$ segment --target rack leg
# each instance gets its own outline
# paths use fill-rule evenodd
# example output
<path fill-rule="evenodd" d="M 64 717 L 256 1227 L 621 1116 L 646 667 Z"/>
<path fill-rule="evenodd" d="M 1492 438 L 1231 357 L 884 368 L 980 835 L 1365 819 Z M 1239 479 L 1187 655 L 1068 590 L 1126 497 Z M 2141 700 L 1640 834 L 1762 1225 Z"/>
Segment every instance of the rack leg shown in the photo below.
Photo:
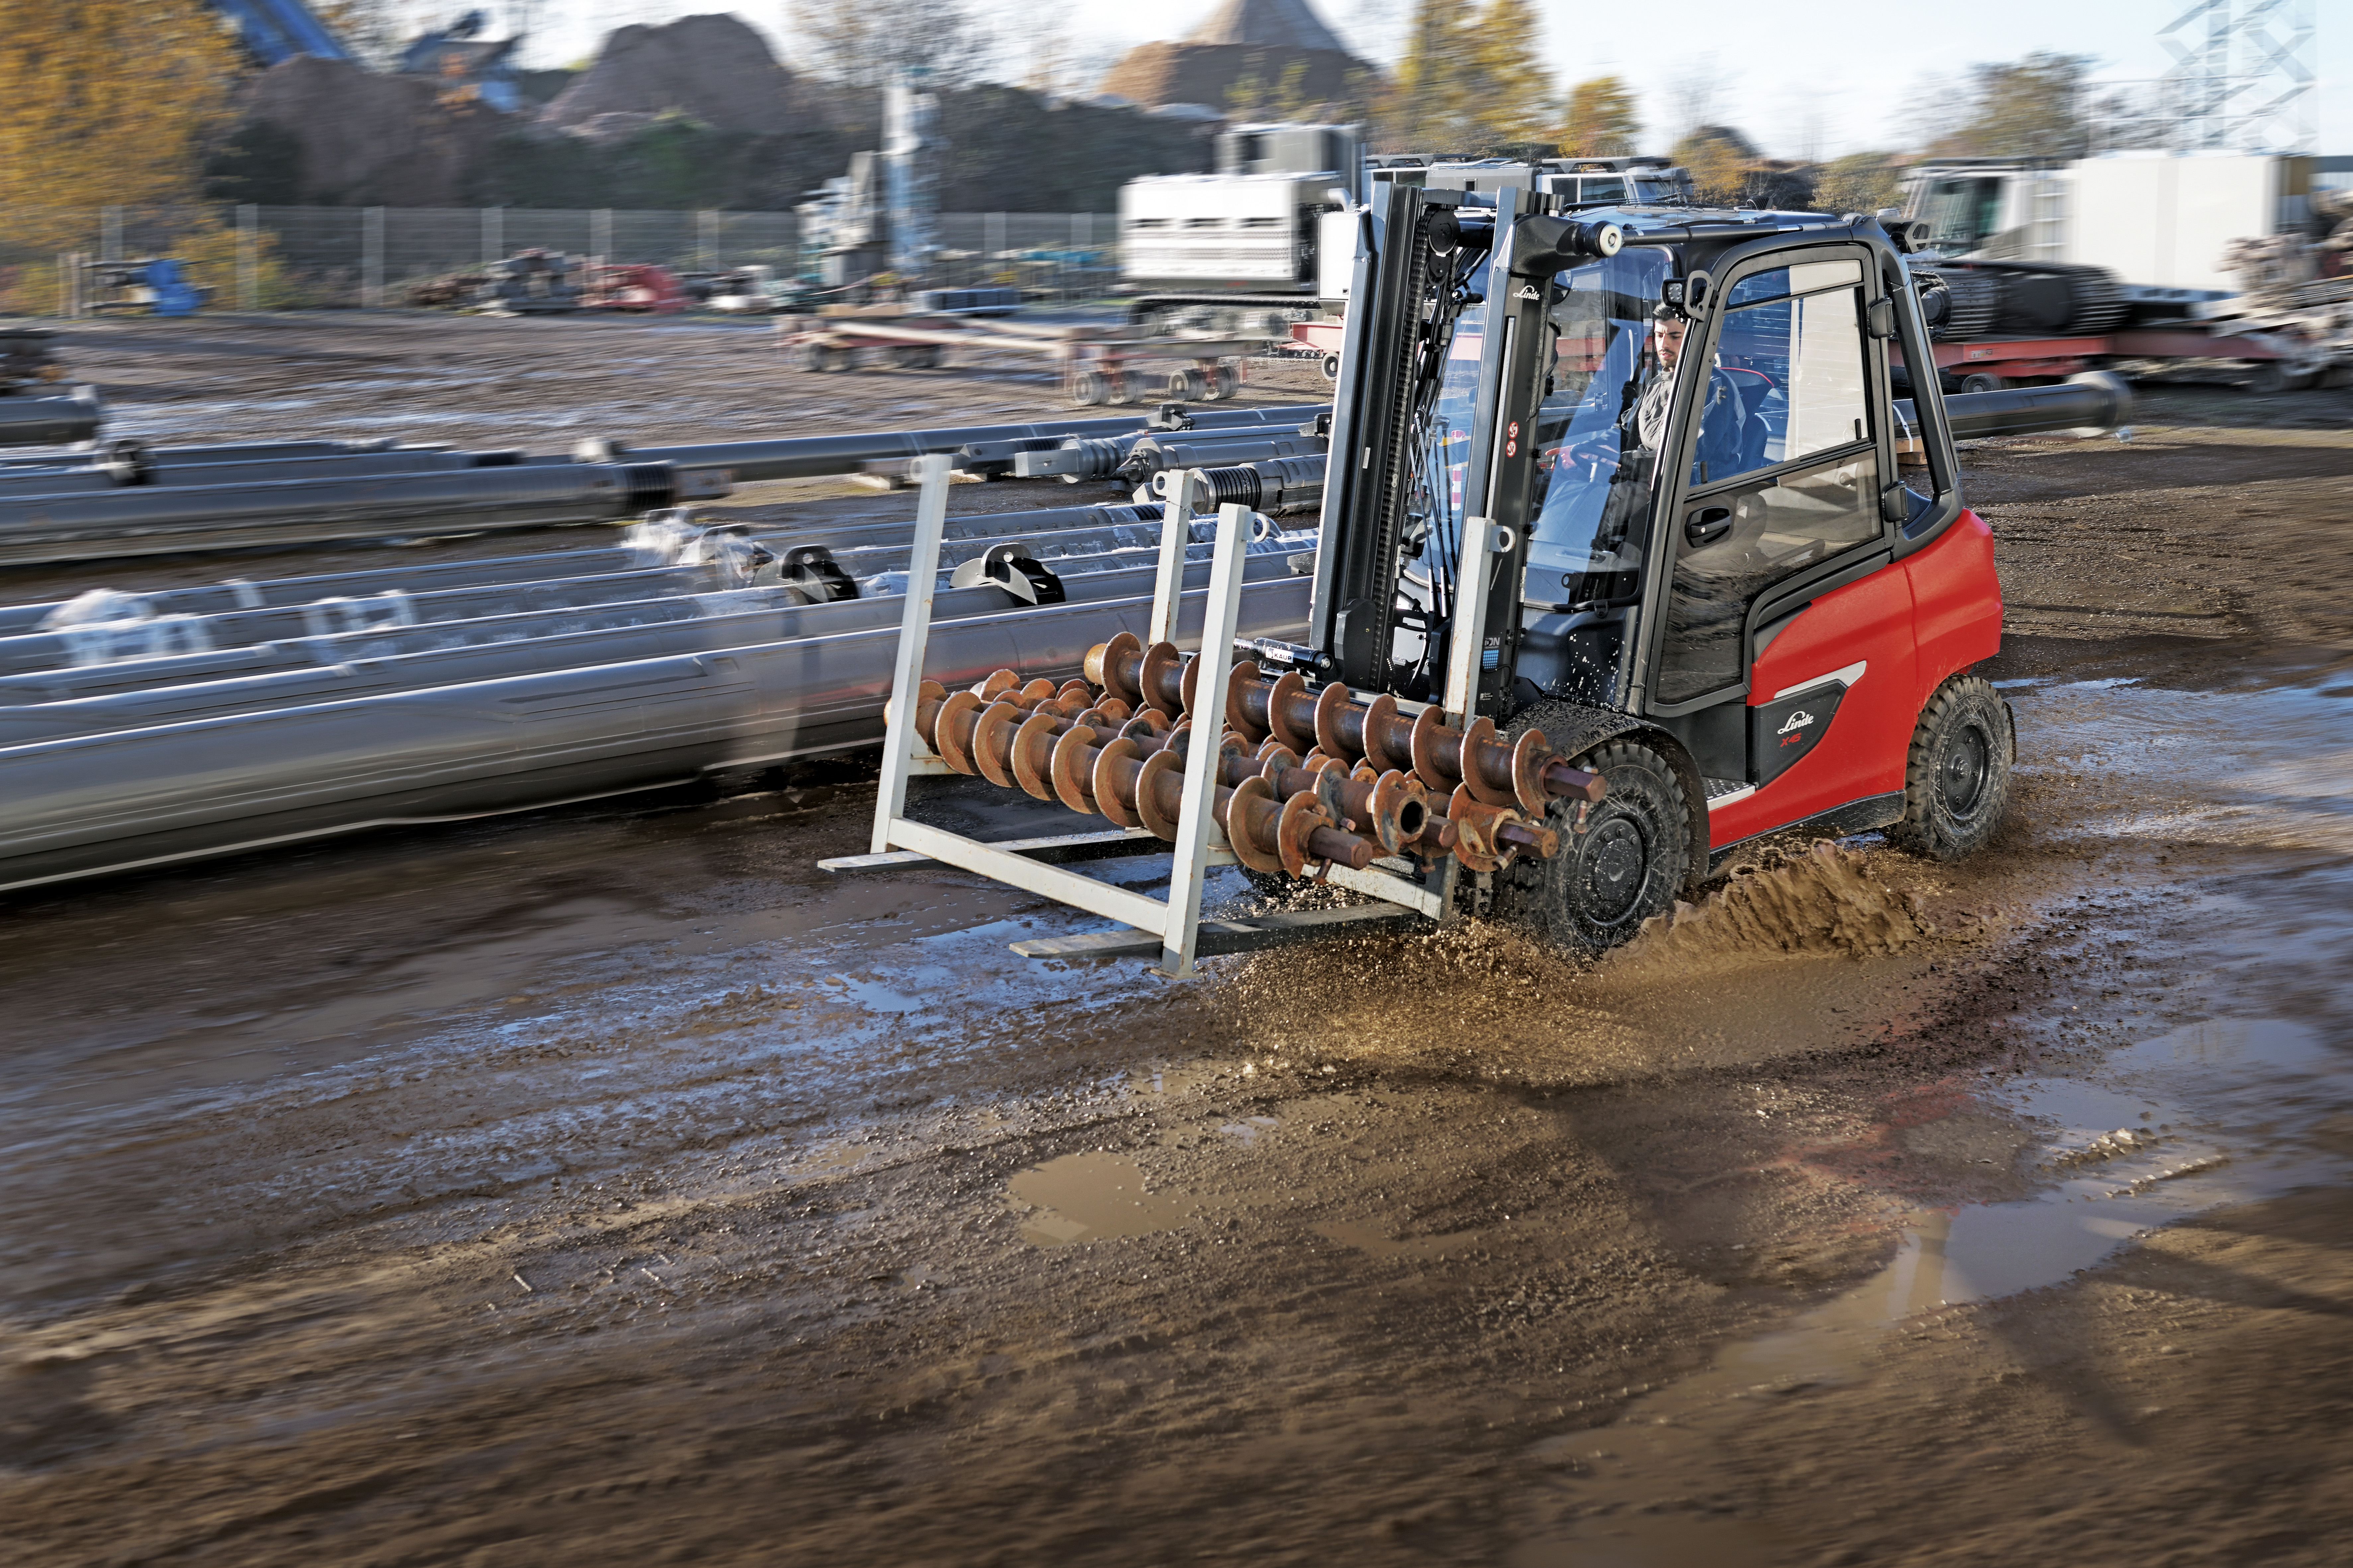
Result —
<path fill-rule="evenodd" d="M 1230 504 L 1220 509 L 1204 616 L 1194 711 L 1198 718 L 1187 756 L 1168 900 L 1168 919 L 1158 971 L 1173 979 L 1194 973 L 1203 880 L 1214 823 L 1211 808 L 1217 785 L 1218 759 L 1251 519 L 1249 508 Z"/>
<path fill-rule="evenodd" d="M 1163 531 L 1152 614 L 1145 641 L 1147 647 L 1162 641 L 1175 641 L 1181 600 L 1182 582 L 1197 489 L 1201 483 L 1198 469 L 1186 469 L 1168 489 L 1164 510 Z"/>
<path fill-rule="evenodd" d="M 879 854 L 890 849 L 890 825 L 903 814 L 907 783 L 915 743 L 914 711 L 921 681 L 943 537 L 952 459 L 947 454 L 931 454 L 919 458 L 915 466 L 921 487 L 911 557 L 902 633 L 897 648 L 871 851 Z"/>

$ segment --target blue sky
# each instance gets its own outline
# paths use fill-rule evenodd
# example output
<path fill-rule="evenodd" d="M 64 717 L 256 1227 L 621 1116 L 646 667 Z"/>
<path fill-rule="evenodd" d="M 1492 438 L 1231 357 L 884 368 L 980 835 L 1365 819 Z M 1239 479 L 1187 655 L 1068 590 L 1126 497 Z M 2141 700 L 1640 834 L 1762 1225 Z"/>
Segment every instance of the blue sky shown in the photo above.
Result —
<path fill-rule="evenodd" d="M 1641 94 L 1649 141 L 1664 143 L 1694 87 L 1710 85 L 1714 119 L 1739 126 L 1773 155 L 1824 155 L 1902 143 L 1909 117 L 1957 80 L 1971 61 L 2013 58 L 2035 49 L 2090 54 L 2101 60 L 2100 77 L 2116 80 L 2154 78 L 2168 62 L 2155 34 L 2188 8 L 2188 0 L 1978 0 L 1960 5 L 1923 5 L 1916 0 L 1808 0 L 1803 5 L 1762 7 L 1751 0 L 1688 0 L 1620 9 L 1580 0 L 1535 0 L 1546 22 L 1545 51 L 1565 80 L 1613 70 L 1630 78 Z M 561 63 L 591 52 L 603 31 L 628 21 L 659 21 L 697 11 L 731 9 L 765 32 L 789 60 L 788 0 L 748 0 L 732 6 L 712 0 L 544 0 L 534 63 Z M 1127 0 L 1032 0 L 1018 12 L 1102 58 L 1136 42 L 1179 37 L 1211 11 L 1218 0 L 1176 0 L 1143 6 Z M 2322 20 L 2316 54 L 2320 75 L 2317 152 L 2353 154 L 2353 18 L 2333 0 L 2316 0 Z M 1336 31 L 1377 58 L 1391 51 L 1410 0 L 1313 0 Z M 448 4 L 419 6 L 437 16 Z"/>

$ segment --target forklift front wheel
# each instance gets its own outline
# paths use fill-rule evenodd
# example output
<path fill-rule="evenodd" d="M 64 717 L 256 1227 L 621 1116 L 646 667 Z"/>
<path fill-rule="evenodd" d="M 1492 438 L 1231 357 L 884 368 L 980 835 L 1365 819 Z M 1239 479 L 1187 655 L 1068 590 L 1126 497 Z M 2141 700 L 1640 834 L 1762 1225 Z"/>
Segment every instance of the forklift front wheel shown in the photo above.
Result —
<path fill-rule="evenodd" d="M 1574 765 L 1600 773 L 1608 784 L 1605 798 L 1587 810 L 1580 826 L 1573 806 L 1553 823 L 1561 829 L 1561 849 L 1554 858 L 1539 863 L 1537 885 L 1518 894 L 1518 909 L 1535 919 L 1526 921 L 1558 945 L 1574 950 L 1599 951 L 1630 941 L 1648 918 L 1670 911 L 1690 869 L 1689 805 L 1675 769 L 1657 750 L 1638 741 L 1618 741 L 1579 756 Z"/>
<path fill-rule="evenodd" d="M 1982 847 L 1998 829 L 2007 808 L 2015 749 L 2013 730 L 2003 702 L 1989 683 L 1978 676 L 1954 676 L 1936 690 L 1922 711 L 1907 754 L 1905 816 L 1890 832 L 1890 838 L 1904 848 L 1940 860 L 1955 860 Z"/>

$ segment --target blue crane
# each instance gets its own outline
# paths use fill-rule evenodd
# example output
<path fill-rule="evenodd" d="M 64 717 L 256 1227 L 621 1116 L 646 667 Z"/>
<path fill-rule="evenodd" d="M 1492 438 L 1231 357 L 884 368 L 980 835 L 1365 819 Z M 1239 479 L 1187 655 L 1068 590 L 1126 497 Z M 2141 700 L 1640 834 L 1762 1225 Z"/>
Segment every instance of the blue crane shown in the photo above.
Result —
<path fill-rule="evenodd" d="M 300 0 L 210 0 L 212 6 L 236 23 L 245 47 L 264 67 L 273 66 L 297 54 L 306 54 L 327 59 L 350 60 L 351 54 L 328 26 Z"/>

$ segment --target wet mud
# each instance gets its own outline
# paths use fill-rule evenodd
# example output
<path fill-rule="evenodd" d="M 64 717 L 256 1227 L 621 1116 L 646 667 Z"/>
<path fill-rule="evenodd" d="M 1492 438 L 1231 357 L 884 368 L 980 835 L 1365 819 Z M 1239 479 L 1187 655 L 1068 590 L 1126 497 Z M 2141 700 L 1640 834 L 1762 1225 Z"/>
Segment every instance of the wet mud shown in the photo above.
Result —
<path fill-rule="evenodd" d="M 1206 981 L 1171 985 L 1133 965 L 1029 964 L 1004 944 L 1086 922 L 1006 889 L 938 870 L 831 879 L 814 862 L 863 847 L 873 786 L 859 763 L 130 878 L 0 904 L 10 1071 L 2 1083 L 0 1561 L 35 1563 L 2334 1563 L 2347 1536 L 2353 1381 L 2353 645 L 2305 579 L 2259 570 L 2264 551 L 2303 551 L 2347 582 L 2340 459 L 2313 457 L 2280 516 L 2240 517 L 2245 476 L 2199 467 L 2283 431 L 2208 425 L 2116 444 L 2011 442 L 1968 455 L 2009 581 L 2041 603 L 1989 671 L 2018 711 L 2022 768 L 2011 821 L 1986 856 L 1938 867 L 1868 840 L 1781 846 L 1600 963 L 1576 963 L 1491 926 L 1219 959 Z M 2186 626 L 2122 595 L 2100 516 L 2154 518 L 2216 612 Z M 928 790 L 918 809 L 978 826 L 1005 805 L 962 784 Z"/>

